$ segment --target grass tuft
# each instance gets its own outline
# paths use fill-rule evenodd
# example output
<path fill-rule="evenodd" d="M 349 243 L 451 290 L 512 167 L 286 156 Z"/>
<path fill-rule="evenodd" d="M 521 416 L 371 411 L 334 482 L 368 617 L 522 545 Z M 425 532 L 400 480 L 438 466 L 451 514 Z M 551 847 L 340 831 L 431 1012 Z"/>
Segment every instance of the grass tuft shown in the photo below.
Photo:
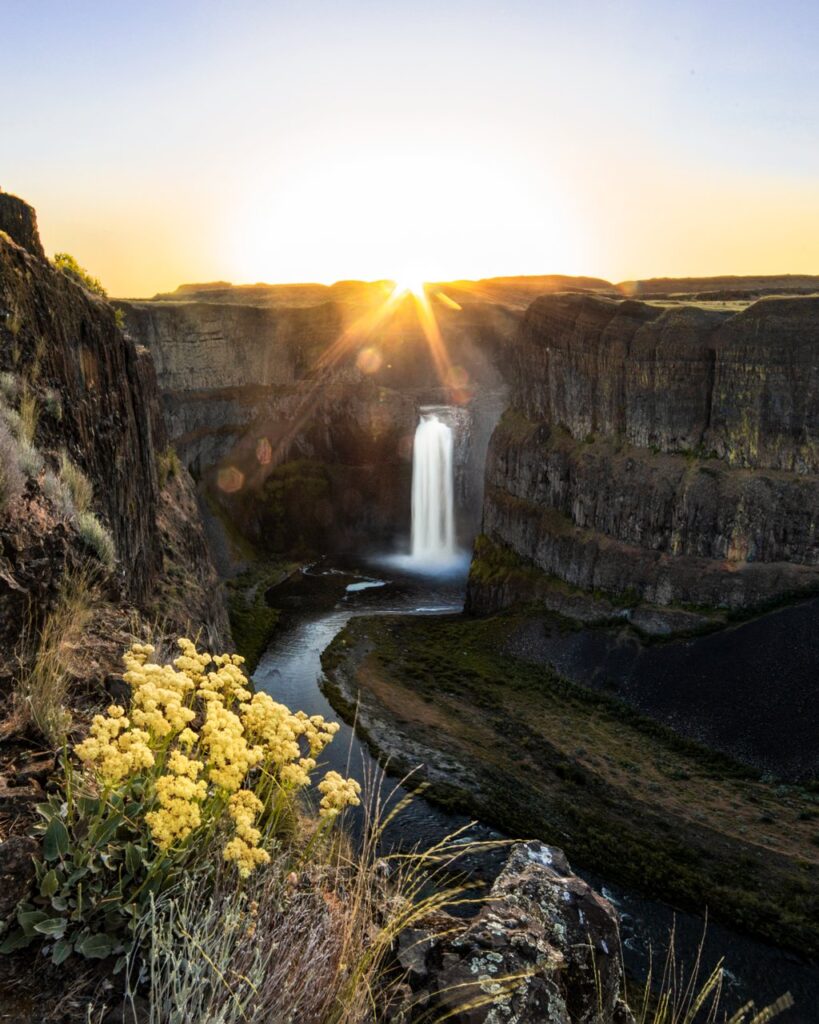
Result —
<path fill-rule="evenodd" d="M 33 726 L 52 748 L 62 745 L 71 720 L 65 705 L 69 687 L 73 676 L 71 668 L 76 650 L 81 649 L 84 632 L 91 615 L 91 595 L 88 577 L 83 572 L 65 575 L 55 608 L 47 615 L 41 628 L 36 631 L 30 622 L 24 631 L 20 673 L 16 681 L 14 696 L 15 717 L 19 728 Z"/>
<path fill-rule="evenodd" d="M 160 489 L 164 489 L 169 480 L 175 478 L 181 471 L 181 462 L 175 449 L 170 445 L 156 455 L 157 471 Z"/>
<path fill-rule="evenodd" d="M 19 462 L 19 447 L 7 424 L 0 418 L 0 511 L 6 509 L 10 503 L 19 497 L 23 492 L 25 481 Z"/>
<path fill-rule="evenodd" d="M 39 417 L 39 405 L 35 394 L 24 384 L 20 399 L 19 410 L 21 429 L 21 438 L 33 446 Z"/>
<path fill-rule="evenodd" d="M 77 514 L 76 521 L 78 532 L 81 539 L 107 568 L 113 568 L 116 562 L 116 550 L 112 536 L 108 530 L 92 512 L 85 511 Z"/>
<path fill-rule="evenodd" d="M 60 477 L 68 489 L 75 511 L 79 514 L 87 512 L 90 507 L 93 496 L 93 487 L 88 478 L 71 459 L 64 448 L 60 453 L 59 463 L 60 467 Z"/>
<path fill-rule="evenodd" d="M 438 929 L 449 930 L 453 921 L 440 913 L 469 902 L 456 868 L 462 857 L 488 844 L 465 841 L 462 829 L 423 852 L 409 851 L 381 855 L 384 829 L 410 802 L 405 798 L 386 811 L 396 791 L 381 799 L 383 774 L 378 785 L 366 787 L 364 835 L 357 848 L 343 834 L 317 844 L 309 815 L 297 821 L 294 835 L 267 867 L 255 873 L 242 889 L 236 889 L 229 878 L 220 878 L 208 899 L 192 879 L 155 901 L 140 922 L 138 948 L 149 952 L 131 955 L 128 974 L 131 999 L 135 998 L 138 976 L 147 976 L 148 1024 L 185 1024 L 193 1020 L 237 1024 L 265 1024 L 269 1021 L 297 1021 L 301 1024 L 361 1024 L 379 1019 L 400 990 L 403 976 L 392 956 L 398 934 L 417 926 L 430 927 L 438 914 Z"/>

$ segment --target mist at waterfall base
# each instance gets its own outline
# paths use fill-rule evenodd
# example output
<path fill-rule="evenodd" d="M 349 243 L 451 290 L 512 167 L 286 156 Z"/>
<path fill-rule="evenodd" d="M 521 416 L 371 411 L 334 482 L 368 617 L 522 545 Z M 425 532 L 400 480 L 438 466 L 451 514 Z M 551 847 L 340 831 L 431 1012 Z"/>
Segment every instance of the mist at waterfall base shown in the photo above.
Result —
<path fill-rule="evenodd" d="M 466 575 L 470 560 L 469 552 L 458 548 L 456 540 L 454 487 L 453 430 L 436 411 L 422 409 L 413 444 L 411 528 L 411 543 L 409 553 L 390 554 L 376 559 L 377 563 L 409 573 L 438 577 Z"/>

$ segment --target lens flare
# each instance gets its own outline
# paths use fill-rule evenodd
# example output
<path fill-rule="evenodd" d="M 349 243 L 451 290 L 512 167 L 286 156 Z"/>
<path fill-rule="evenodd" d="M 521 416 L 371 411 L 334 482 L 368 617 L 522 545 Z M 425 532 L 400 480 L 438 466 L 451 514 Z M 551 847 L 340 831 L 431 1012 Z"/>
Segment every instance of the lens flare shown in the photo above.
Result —
<path fill-rule="evenodd" d="M 372 346 L 367 346 L 360 351 L 356 360 L 357 368 L 362 372 L 369 375 L 375 373 L 380 369 L 383 362 L 383 358 L 379 350 Z"/>
<path fill-rule="evenodd" d="M 408 294 L 418 298 L 425 298 L 425 284 L 422 278 L 416 274 L 409 272 L 396 278 L 394 294 L 398 297 Z"/>

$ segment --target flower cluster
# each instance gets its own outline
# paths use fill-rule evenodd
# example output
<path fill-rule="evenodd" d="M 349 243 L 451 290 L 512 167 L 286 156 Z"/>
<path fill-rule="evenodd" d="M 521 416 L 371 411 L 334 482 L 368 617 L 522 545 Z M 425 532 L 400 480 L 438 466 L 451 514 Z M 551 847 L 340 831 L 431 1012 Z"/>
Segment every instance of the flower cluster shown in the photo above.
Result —
<path fill-rule="evenodd" d="M 125 678 L 131 689 L 131 712 L 115 704 L 94 718 L 89 737 L 75 748 L 77 755 L 98 780 L 104 790 L 123 792 L 133 783 L 146 808 L 144 819 L 153 842 L 161 851 L 178 850 L 201 827 L 220 829 L 223 815 L 232 822 L 233 834 L 222 851 L 243 878 L 271 858 L 262 846 L 264 824 L 278 795 L 310 785 L 317 758 L 340 727 L 317 715 L 294 712 L 265 693 L 251 694 L 240 656 L 200 653 L 189 639 L 179 639 L 180 655 L 170 664 L 156 664 L 152 644 L 135 644 L 124 654 Z M 333 819 L 345 807 L 359 804 L 360 785 L 331 770 L 319 784 L 321 819 Z"/>
<path fill-rule="evenodd" d="M 265 809 L 262 802 L 251 790 L 239 790 L 230 798 L 228 808 L 235 827 L 236 835 L 225 847 L 223 853 L 225 860 L 235 862 L 241 877 L 247 877 L 257 865 L 269 862 L 270 858 L 268 853 L 260 847 L 261 833 L 253 824 L 255 817 Z"/>
<path fill-rule="evenodd" d="M 111 705 L 107 711 L 107 717 L 98 714 L 93 718 L 89 737 L 75 747 L 75 751 L 80 760 L 94 769 L 106 786 L 110 787 L 141 770 L 151 768 L 156 761 L 150 746 L 150 736 L 144 730 L 133 728 L 120 705 Z"/>
<path fill-rule="evenodd" d="M 344 779 L 338 772 L 329 771 L 317 787 L 323 795 L 320 804 L 319 815 L 324 818 L 334 818 L 345 808 L 349 806 L 357 806 L 361 803 L 359 797 L 361 790 L 360 784 L 355 779 Z"/>

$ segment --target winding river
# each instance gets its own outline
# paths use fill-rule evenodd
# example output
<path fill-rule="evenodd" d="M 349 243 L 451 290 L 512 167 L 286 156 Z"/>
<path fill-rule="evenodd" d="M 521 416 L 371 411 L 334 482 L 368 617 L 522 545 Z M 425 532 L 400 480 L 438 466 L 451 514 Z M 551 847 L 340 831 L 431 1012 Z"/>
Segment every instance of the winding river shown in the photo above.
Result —
<path fill-rule="evenodd" d="M 382 614 L 430 615 L 462 611 L 466 571 L 464 566 L 444 577 L 424 577 L 405 573 L 397 562 L 370 564 L 359 570 L 321 566 L 305 569 L 293 584 L 271 593 L 272 603 L 282 606 L 282 623 L 254 675 L 255 685 L 292 708 L 338 720 L 338 716 L 322 692 L 321 654 L 352 616 Z M 797 1005 L 777 1018 L 785 1024 L 815 1024 L 819 1016 L 819 979 L 816 969 L 785 952 L 712 923 L 706 929 L 701 977 L 705 978 L 727 950 L 724 984 L 725 1006 L 731 1012 L 751 998 L 761 1007 L 790 990 Z M 645 899 L 573 864 L 575 870 L 614 903 L 620 915 L 625 964 L 630 975 L 642 980 L 647 974 L 650 950 L 654 951 L 655 972 L 664 959 L 671 927 L 675 927 L 677 956 L 686 964 L 692 964 L 703 933 L 703 920 L 695 915 L 679 912 L 660 902 Z M 393 822 L 386 835 L 386 842 L 427 846 L 469 823 L 468 818 L 439 809 L 417 796 Z M 341 730 L 323 756 L 326 767 L 363 779 L 377 776 L 378 766 L 349 723 L 341 722 Z M 479 823 L 468 834 L 479 839 L 500 838 L 499 832 Z M 493 869 L 474 863 L 477 872 Z M 399 786 L 394 799 L 405 795 Z"/>

